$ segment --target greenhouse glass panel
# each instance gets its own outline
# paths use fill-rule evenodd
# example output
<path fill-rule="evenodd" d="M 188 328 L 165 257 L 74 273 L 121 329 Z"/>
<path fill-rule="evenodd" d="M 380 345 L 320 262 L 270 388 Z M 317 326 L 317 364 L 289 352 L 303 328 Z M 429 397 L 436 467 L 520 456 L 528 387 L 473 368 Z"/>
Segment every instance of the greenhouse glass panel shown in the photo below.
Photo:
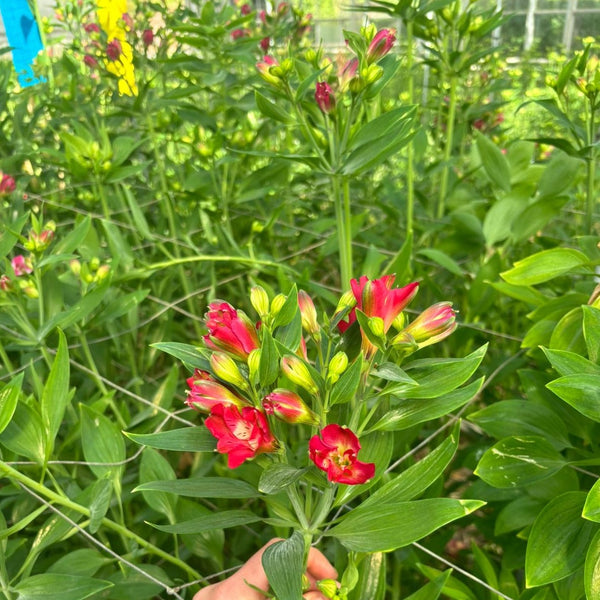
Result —
<path fill-rule="evenodd" d="M 568 0 L 537 0 L 537 10 L 547 10 L 549 9 L 564 10 L 568 7 Z M 519 4 L 526 4 L 524 1 Z"/>
<path fill-rule="evenodd" d="M 600 10 L 600 0 L 578 0 L 577 7 L 578 10 L 587 8 L 596 9 Z"/>
<path fill-rule="evenodd" d="M 503 0 L 503 12 L 506 14 L 515 12 L 522 13 L 527 12 L 528 3 L 521 0 Z"/>
<path fill-rule="evenodd" d="M 597 13 L 577 14 L 575 18 L 574 32 L 573 39 L 574 39 L 573 48 L 578 49 L 581 39 L 589 36 L 598 38 L 600 33 L 600 12 Z"/>
<path fill-rule="evenodd" d="M 535 30 L 534 47 L 538 50 L 543 52 L 555 49 L 562 43 L 563 34 L 566 17 L 564 13 L 547 15 L 549 14 L 536 15 L 535 20 Z"/>

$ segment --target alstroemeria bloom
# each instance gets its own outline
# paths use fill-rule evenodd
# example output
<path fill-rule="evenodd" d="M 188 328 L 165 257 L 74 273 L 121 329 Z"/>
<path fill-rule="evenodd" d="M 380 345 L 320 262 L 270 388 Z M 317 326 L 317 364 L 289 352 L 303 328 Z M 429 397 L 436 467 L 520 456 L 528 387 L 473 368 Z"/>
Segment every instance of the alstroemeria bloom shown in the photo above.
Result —
<path fill-rule="evenodd" d="M 442 340 L 451 334 L 457 328 L 456 318 L 456 314 L 452 307 L 452 302 L 441 302 L 433 305 L 428 308 L 419 315 L 393 339 L 392 344 L 397 337 L 400 342 L 405 334 L 409 334 L 420 349 Z"/>
<path fill-rule="evenodd" d="M 32 263 L 30 258 L 26 258 L 22 255 L 17 255 L 12 259 L 11 263 L 15 276 L 19 277 L 27 274 L 31 274 L 33 271 Z"/>
<path fill-rule="evenodd" d="M 342 334 L 356 319 L 355 311 L 357 307 L 369 317 L 380 317 L 383 321 L 385 333 L 387 332 L 396 318 L 415 296 L 418 289 L 418 282 L 413 282 L 401 288 L 392 288 L 396 275 L 387 275 L 371 281 L 364 275 L 359 280 L 351 279 L 351 289 L 357 304 L 349 313 L 347 322 L 342 321 L 337 325 Z"/>
<path fill-rule="evenodd" d="M 316 82 L 315 99 L 321 111 L 326 114 L 331 113 L 335 107 L 335 99 L 332 88 L 325 82 Z"/>
<path fill-rule="evenodd" d="M 201 411 L 208 412 L 218 405 L 227 405 L 239 407 L 248 406 L 246 400 L 236 394 L 231 390 L 214 379 L 208 372 L 196 369 L 193 376 L 186 380 L 189 388 L 185 402 L 191 408 Z"/>
<path fill-rule="evenodd" d="M 243 312 L 235 309 L 229 304 L 225 302 L 214 302 L 209 304 L 209 309 L 206 315 L 206 324 L 209 332 L 204 338 L 205 345 L 209 348 L 227 352 L 245 361 L 252 350 L 259 348 L 259 341 L 255 326 Z"/>
<path fill-rule="evenodd" d="M 355 57 L 346 62 L 343 67 L 341 71 L 338 75 L 339 89 L 341 92 L 345 92 L 348 89 L 350 82 L 357 74 L 359 63 L 358 59 Z"/>
<path fill-rule="evenodd" d="M 205 421 L 205 425 L 217 440 L 217 451 L 228 456 L 228 468 L 235 468 L 241 465 L 245 460 L 253 458 L 259 454 L 277 451 L 277 440 L 270 431 L 266 417 L 262 412 L 252 407 L 245 407 L 240 411 L 236 406 L 219 404 L 213 408 L 210 415 Z"/>
<path fill-rule="evenodd" d="M 366 56 L 368 65 L 369 64 L 376 62 L 388 53 L 392 47 L 396 39 L 395 34 L 395 30 L 391 29 L 382 29 L 375 35 L 368 48 Z"/>
<path fill-rule="evenodd" d="M 0 195 L 4 195 L 12 192 L 16 189 L 16 185 L 15 181 L 13 177 L 7 174 L 2 174 L 0 181 Z"/>
<path fill-rule="evenodd" d="M 271 70 L 275 67 L 279 66 L 278 61 L 270 55 L 265 55 L 262 61 L 259 62 L 255 65 L 260 75 L 264 80 L 273 85 L 280 86 L 281 80 L 279 76 L 272 73 Z"/>
<path fill-rule="evenodd" d="M 273 415 L 285 422 L 295 424 L 303 423 L 313 425 L 318 422 L 317 416 L 313 412 L 303 401 L 299 395 L 294 392 L 281 388 L 277 388 L 265 397 L 262 402 L 265 413 Z"/>
<path fill-rule="evenodd" d="M 350 485 L 362 484 L 371 479 L 375 473 L 375 463 L 363 463 L 356 458 L 361 447 L 358 438 L 350 429 L 332 423 L 321 430 L 319 434 L 312 437 L 309 442 L 309 457 L 318 468 L 327 473 L 328 480 L 332 482 Z"/>

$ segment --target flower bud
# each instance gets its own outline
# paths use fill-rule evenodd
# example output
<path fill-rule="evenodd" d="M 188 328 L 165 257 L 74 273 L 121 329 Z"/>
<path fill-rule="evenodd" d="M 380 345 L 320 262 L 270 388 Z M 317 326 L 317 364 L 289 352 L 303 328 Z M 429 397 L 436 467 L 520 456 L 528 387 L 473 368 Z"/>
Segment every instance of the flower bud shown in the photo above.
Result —
<path fill-rule="evenodd" d="M 231 357 L 224 353 L 220 352 L 214 352 L 210 357 L 209 361 L 213 372 L 218 378 L 241 389 L 248 389 L 248 384 L 246 380 L 243 376 L 236 362 Z"/>
<path fill-rule="evenodd" d="M 292 355 L 286 355 L 281 360 L 281 368 L 283 372 L 289 380 L 298 385 L 313 395 L 317 395 L 319 392 L 318 388 L 309 371 L 306 365 L 299 357 Z"/>
<path fill-rule="evenodd" d="M 153 43 L 154 39 L 154 33 L 152 29 L 148 28 L 149 29 L 145 29 L 142 33 L 142 39 L 143 43 L 146 48 L 150 46 Z"/>
<path fill-rule="evenodd" d="M 11 291 L 12 287 L 11 281 L 7 275 L 4 274 L 0 276 L 0 288 L 3 292 L 7 292 Z"/>
<path fill-rule="evenodd" d="M 80 261 L 76 259 L 72 259 L 69 263 L 69 267 L 72 273 L 77 277 L 79 277 L 81 270 L 81 265 Z"/>
<path fill-rule="evenodd" d="M 317 340 L 320 340 L 320 327 L 317 320 L 317 313 L 312 299 L 305 291 L 301 290 L 298 293 L 298 300 L 301 316 L 302 328 Z"/>
<path fill-rule="evenodd" d="M 329 599 L 333 599 L 337 598 L 338 588 L 338 584 L 335 580 L 331 579 L 325 579 L 317 582 L 317 586 L 319 590 L 325 597 Z"/>
<path fill-rule="evenodd" d="M 6 195 L 12 192 L 16 189 L 16 185 L 15 181 L 13 177 L 7 174 L 2 174 L 0 181 L 0 196 Z"/>
<path fill-rule="evenodd" d="M 276 295 L 271 302 L 270 312 L 273 319 L 278 314 L 284 305 L 286 301 L 286 296 L 280 293 L 280 294 Z"/>
<path fill-rule="evenodd" d="M 309 48 L 305 53 L 305 59 L 309 64 L 314 65 L 316 64 L 318 60 L 318 56 L 316 51 L 313 48 Z"/>
<path fill-rule="evenodd" d="M 367 85 L 371 85 L 377 81 L 382 77 L 384 72 L 383 68 L 378 65 L 373 65 L 375 64 L 369 66 L 366 70 L 366 74 L 364 75 L 364 79 Z"/>
<path fill-rule="evenodd" d="M 117 39 L 113 39 L 107 44 L 106 48 L 106 52 L 107 58 L 111 61 L 115 62 L 115 61 L 119 60 L 122 54 L 122 47 L 121 42 Z"/>
<path fill-rule="evenodd" d="M 282 84 L 281 72 L 277 73 L 274 71 L 280 66 L 277 60 L 271 56 L 265 55 L 263 60 L 257 63 L 256 66 L 260 76 L 266 81 L 274 86 L 278 87 Z"/>
<path fill-rule="evenodd" d="M 267 292 L 260 286 L 256 286 L 251 289 L 250 294 L 250 300 L 253 307 L 263 320 L 269 312 L 269 300 Z"/>
<path fill-rule="evenodd" d="M 346 369 L 348 365 L 348 358 L 345 352 L 341 351 L 334 355 L 329 364 L 328 368 L 327 379 L 331 384 L 335 383 Z"/>
<path fill-rule="evenodd" d="M 198 410 L 209 412 L 215 406 L 219 404 L 232 405 L 239 407 L 247 406 L 248 402 L 223 385 L 216 381 L 208 372 L 196 368 L 193 376 L 187 379 L 187 383 L 190 389 L 187 392 L 186 404 L 191 408 Z"/>
<path fill-rule="evenodd" d="M 95 278 L 98 282 L 103 280 L 107 277 L 110 272 L 110 266 L 106 264 L 100 266 L 96 272 Z"/>
<path fill-rule="evenodd" d="M 332 88 L 325 82 L 317 82 L 316 85 L 315 98 L 316 102 L 320 109 L 325 114 L 330 114 L 335 108 L 336 103 Z"/>
<path fill-rule="evenodd" d="M 452 308 L 452 303 L 448 302 L 440 302 L 429 307 L 419 315 L 397 336 L 399 344 L 406 339 L 406 334 L 410 335 L 419 348 L 425 347 L 440 341 L 451 334 L 457 327 L 455 311 Z M 396 338 L 391 342 L 394 344 Z"/>
<path fill-rule="evenodd" d="M 262 404 L 266 413 L 273 415 L 286 423 L 297 424 L 303 423 L 315 426 L 318 422 L 318 418 L 308 406 L 303 401 L 299 395 L 294 392 L 281 388 L 277 388 L 263 399 Z"/>
<path fill-rule="evenodd" d="M 382 29 L 374 36 L 367 50 L 366 58 L 368 65 L 378 61 L 390 51 L 396 39 L 395 34 L 395 30 L 391 29 Z"/>
<path fill-rule="evenodd" d="M 21 280 L 19 283 L 19 287 L 28 298 L 35 299 L 39 298 L 39 293 L 33 281 L 29 279 L 25 280 Z"/>
<path fill-rule="evenodd" d="M 248 357 L 248 365 L 249 375 L 250 381 L 254 384 L 258 383 L 259 377 L 259 370 L 261 354 L 261 350 L 258 348 L 251 351 Z"/>

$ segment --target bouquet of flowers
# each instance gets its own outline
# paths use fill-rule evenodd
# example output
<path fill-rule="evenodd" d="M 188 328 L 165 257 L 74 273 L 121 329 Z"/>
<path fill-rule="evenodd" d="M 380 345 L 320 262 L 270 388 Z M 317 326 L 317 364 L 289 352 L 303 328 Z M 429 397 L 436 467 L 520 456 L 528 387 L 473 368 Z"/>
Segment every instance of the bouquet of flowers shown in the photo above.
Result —
<path fill-rule="evenodd" d="M 418 282 L 395 288 L 393 274 L 372 280 L 364 276 L 351 282 L 351 290 L 342 295 L 331 317 L 319 314 L 310 295 L 293 287 L 289 293 L 272 297 L 259 285 L 250 291 L 250 301 L 258 316 L 254 319 L 225 301 L 210 302 L 206 316 L 206 333 L 201 347 L 163 342 L 155 346 L 181 359 L 194 372 L 188 379 L 187 405 L 207 415 L 191 442 L 190 428 L 145 435 L 129 434 L 135 441 L 159 448 L 217 451 L 227 459 L 228 477 L 194 477 L 196 497 L 244 497 L 260 498 L 255 510 L 230 510 L 156 528 L 175 533 L 192 533 L 259 522 L 290 532 L 288 538 L 270 546 L 263 555 L 263 565 L 274 595 L 280 600 L 297 600 L 301 597 L 306 557 L 311 546 L 324 538 L 334 538 L 349 551 L 339 587 L 326 582 L 321 585 L 327 597 L 346 598 L 359 583 L 360 563 L 368 553 L 389 551 L 413 542 L 482 506 L 481 501 L 450 498 L 416 499 L 439 477 L 457 450 L 459 425 L 426 457 L 397 474 L 393 433 L 443 416 L 465 405 L 477 395 L 483 379 L 467 384 L 485 354 L 484 346 L 463 359 L 412 359 L 412 354 L 449 336 L 458 325 L 451 302 L 441 302 L 424 310 L 409 322 L 405 310 L 418 292 Z M 137 489 L 178 492 L 191 481 L 147 482 Z"/>

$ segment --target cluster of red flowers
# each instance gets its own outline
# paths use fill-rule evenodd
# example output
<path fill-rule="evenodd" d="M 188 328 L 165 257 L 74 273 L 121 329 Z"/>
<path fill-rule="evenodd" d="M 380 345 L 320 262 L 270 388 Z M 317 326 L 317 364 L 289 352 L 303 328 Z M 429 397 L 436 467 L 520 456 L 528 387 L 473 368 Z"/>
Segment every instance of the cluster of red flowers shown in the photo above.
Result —
<path fill-rule="evenodd" d="M 279 386 L 258 398 L 256 389 L 264 389 L 257 379 L 260 370 L 261 338 L 260 322 L 253 322 L 245 313 L 222 301 L 215 301 L 209 305 L 205 320 L 207 332 L 203 340 L 209 359 L 210 371 L 197 369 L 187 381 L 189 388 L 186 402 L 190 407 L 210 414 L 204 422 L 217 441 L 217 451 L 227 455 L 229 468 L 235 468 L 260 454 L 277 452 L 285 440 L 278 440 L 271 430 L 270 419 L 274 418 L 289 424 L 303 424 L 313 427 L 317 432 L 308 440 L 308 456 L 317 468 L 325 472 L 329 481 L 348 485 L 363 484 L 374 476 L 376 465 L 358 460 L 360 443 L 356 434 L 347 427 L 334 423 L 327 424 L 327 411 L 317 414 L 320 403 L 307 401 L 302 397 L 316 399 L 321 391 L 312 374 L 304 338 L 297 354 L 285 354 L 279 362 L 279 374 L 298 387 L 298 391 Z M 342 297 L 334 318 L 341 336 L 357 321 L 356 310 L 360 311 L 369 318 L 381 321 L 383 333 L 387 332 L 416 293 L 419 284 L 412 283 L 402 288 L 393 288 L 394 275 L 373 280 L 364 277 L 351 281 L 351 291 Z M 452 332 L 456 326 L 454 313 L 448 303 L 441 303 L 426 310 L 392 340 L 399 345 L 411 345 L 414 349 L 438 341 Z M 322 336 L 314 303 L 307 293 L 301 290 L 297 297 L 303 331 L 318 344 Z M 262 288 L 253 288 L 251 296 L 252 302 L 261 318 L 273 320 L 283 303 L 273 300 L 270 311 L 268 296 Z M 344 352 L 338 352 L 327 365 L 327 378 L 334 382 L 348 366 L 348 359 Z M 377 350 L 363 330 L 362 352 L 366 360 L 370 362 Z"/>

